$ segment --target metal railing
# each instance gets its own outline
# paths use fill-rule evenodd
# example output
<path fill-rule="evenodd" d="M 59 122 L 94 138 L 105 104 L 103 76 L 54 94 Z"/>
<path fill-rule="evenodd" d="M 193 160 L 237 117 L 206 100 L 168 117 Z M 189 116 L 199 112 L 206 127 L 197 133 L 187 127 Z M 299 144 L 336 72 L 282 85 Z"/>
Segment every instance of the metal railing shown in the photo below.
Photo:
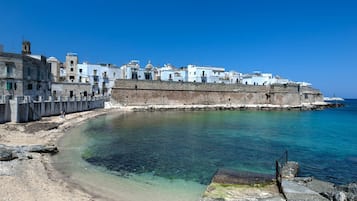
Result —
<path fill-rule="evenodd" d="M 283 167 L 287 164 L 288 160 L 288 152 L 286 149 L 282 155 L 282 156 L 278 158 L 275 162 L 276 168 L 276 179 L 278 187 L 280 192 L 282 192 L 282 186 L 281 188 L 282 178 L 282 171 Z"/>

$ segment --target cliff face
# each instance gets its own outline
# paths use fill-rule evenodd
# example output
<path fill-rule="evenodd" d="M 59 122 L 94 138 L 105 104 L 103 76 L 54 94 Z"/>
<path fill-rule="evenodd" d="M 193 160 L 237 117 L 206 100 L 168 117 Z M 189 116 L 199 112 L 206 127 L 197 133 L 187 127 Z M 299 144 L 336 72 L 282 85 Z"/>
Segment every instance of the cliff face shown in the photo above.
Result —
<path fill-rule="evenodd" d="M 277 85 L 257 86 L 237 84 L 214 84 L 192 83 L 172 82 L 150 81 L 124 80 L 117 80 L 112 90 L 112 99 L 119 104 L 127 106 L 164 105 L 217 105 L 222 104 L 241 105 L 260 104 L 283 105 L 296 106 L 304 104 L 312 104 L 318 102 L 323 102 L 323 96 L 320 91 L 309 87 L 301 87 L 298 85 Z"/>

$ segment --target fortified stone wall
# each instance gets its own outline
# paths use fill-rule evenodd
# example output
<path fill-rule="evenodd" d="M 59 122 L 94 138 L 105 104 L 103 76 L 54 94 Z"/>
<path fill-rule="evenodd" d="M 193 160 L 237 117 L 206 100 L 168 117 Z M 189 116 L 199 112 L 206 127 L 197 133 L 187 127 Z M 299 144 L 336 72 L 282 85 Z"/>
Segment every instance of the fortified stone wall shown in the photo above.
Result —
<path fill-rule="evenodd" d="M 127 80 L 117 80 L 112 90 L 112 100 L 120 104 L 127 106 L 152 105 L 206 105 L 229 104 L 245 104 L 243 105 L 255 104 L 291 105 L 292 106 L 300 105 L 304 102 L 308 103 L 312 103 L 323 99 L 322 94 L 317 90 L 310 88 L 304 88 L 297 85 L 274 85 L 260 86 L 237 84 L 211 84 L 175 82 L 147 81 Z M 306 90 L 307 95 L 304 94 Z"/>

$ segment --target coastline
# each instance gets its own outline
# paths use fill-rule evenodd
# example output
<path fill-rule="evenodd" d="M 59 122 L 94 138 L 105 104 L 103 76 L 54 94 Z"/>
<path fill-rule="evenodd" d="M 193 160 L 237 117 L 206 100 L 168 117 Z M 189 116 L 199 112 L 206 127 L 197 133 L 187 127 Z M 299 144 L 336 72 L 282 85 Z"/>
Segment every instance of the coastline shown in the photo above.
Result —
<path fill-rule="evenodd" d="M 78 200 L 82 201 L 89 200 L 97 200 L 101 197 L 90 192 L 88 192 L 79 185 L 71 182 L 61 173 L 57 171 L 51 155 L 42 153 L 31 153 L 32 159 L 22 160 L 0 161 L 0 192 L 1 199 L 6 200 Z M 63 118 L 58 116 L 46 117 L 39 121 L 19 124 L 8 123 L 6 124 L 0 124 L 0 143 L 12 146 L 23 145 L 46 144 L 56 144 L 60 138 L 67 134 L 69 129 L 76 127 L 88 120 L 106 114 L 113 112 L 119 112 L 119 110 L 96 109 L 97 110 L 68 114 Z M 53 125 L 49 127 L 45 125 Z"/>
<path fill-rule="evenodd" d="M 319 110 L 329 108 L 339 107 L 343 107 L 344 105 L 340 103 L 339 104 L 326 102 L 317 102 L 313 103 L 297 105 L 285 105 L 263 104 L 226 104 L 204 105 L 179 105 L 181 104 L 175 105 L 144 105 L 128 106 L 119 104 L 111 105 L 107 106 L 114 109 L 118 109 L 122 111 L 131 111 L 135 112 L 148 111 L 200 111 L 223 110 L 252 110 L 259 111 L 257 110 L 274 111 L 287 111 L 291 110 L 298 111 Z"/>
<path fill-rule="evenodd" d="M 79 184 L 72 181 L 56 169 L 51 156 L 47 154 L 33 153 L 32 155 L 33 159 L 29 160 L 24 160 L 0 161 L 0 183 L 5 184 L 0 186 L 0 197 L 6 200 L 109 200 L 103 198 L 99 195 L 88 191 Z M 301 107 L 261 105 L 199 105 L 181 105 L 179 106 L 141 106 L 129 107 L 113 106 L 109 108 L 69 114 L 64 118 L 58 116 L 46 117 L 39 121 L 20 124 L 6 123 L 8 124 L 0 124 L 0 143 L 12 146 L 21 145 L 46 144 L 57 144 L 62 137 L 68 133 L 68 130 L 78 126 L 88 120 L 106 114 L 116 112 L 154 111 L 179 110 L 183 111 L 208 110 L 244 110 L 248 109 L 259 110 L 292 110 L 290 109 L 302 110 Z M 303 106 L 310 109 L 315 107 Z"/>

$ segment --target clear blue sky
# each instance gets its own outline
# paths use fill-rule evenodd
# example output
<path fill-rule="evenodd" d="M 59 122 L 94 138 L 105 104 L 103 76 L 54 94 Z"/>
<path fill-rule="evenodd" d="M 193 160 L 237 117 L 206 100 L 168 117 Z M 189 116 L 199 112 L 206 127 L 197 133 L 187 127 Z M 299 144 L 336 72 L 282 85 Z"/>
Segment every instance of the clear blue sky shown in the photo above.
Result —
<path fill-rule="evenodd" d="M 0 5 L 2 18 L 0 25 L 0 44 L 4 44 L 4 50 L 8 52 L 20 52 L 22 39 L 31 40 L 33 54 L 42 54 L 46 56 L 54 56 L 63 61 L 67 52 L 77 52 L 81 61 L 88 61 L 92 63 L 106 62 L 121 65 L 132 59 L 139 59 L 144 66 L 149 59 L 154 65 L 173 64 L 178 67 L 190 64 L 219 66 L 245 73 L 255 71 L 270 72 L 295 81 L 304 81 L 312 83 L 314 87 L 318 88 L 327 96 L 334 95 L 349 98 L 357 98 L 357 1 L 337 0 L 333 1 L 325 0 L 217 0 L 195 1 L 183 0 L 161 1 L 155 0 L 79 1 L 75 0 L 51 1 L 43 0 L 11 1 L 1 0 Z"/>

